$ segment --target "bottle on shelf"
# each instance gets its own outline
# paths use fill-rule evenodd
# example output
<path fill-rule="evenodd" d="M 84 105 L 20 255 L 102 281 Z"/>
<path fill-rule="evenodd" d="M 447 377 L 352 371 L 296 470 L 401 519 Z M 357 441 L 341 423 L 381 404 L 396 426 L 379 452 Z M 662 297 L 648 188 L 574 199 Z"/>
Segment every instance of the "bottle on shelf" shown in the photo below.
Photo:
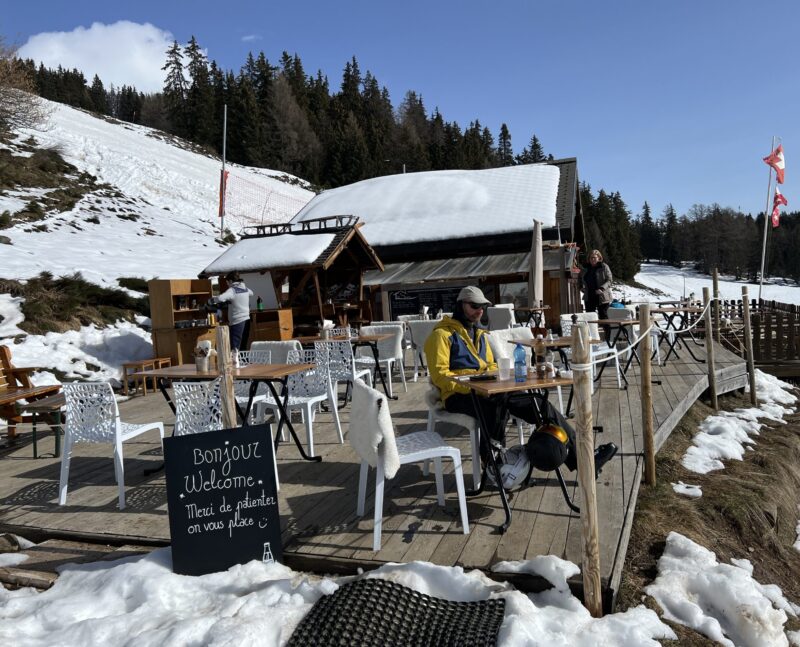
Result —
<path fill-rule="evenodd" d="M 537 377 L 540 379 L 544 378 L 546 374 L 546 352 L 547 350 L 542 335 L 538 335 L 534 344 L 534 363 Z"/>
<path fill-rule="evenodd" d="M 514 374 L 515 382 L 524 382 L 527 378 L 527 371 L 525 357 L 525 352 L 521 344 L 517 343 L 513 354 L 514 358 Z"/>
<path fill-rule="evenodd" d="M 256 303 L 257 311 L 262 311 L 264 310 L 264 306 L 262 298 L 258 295 Z"/>

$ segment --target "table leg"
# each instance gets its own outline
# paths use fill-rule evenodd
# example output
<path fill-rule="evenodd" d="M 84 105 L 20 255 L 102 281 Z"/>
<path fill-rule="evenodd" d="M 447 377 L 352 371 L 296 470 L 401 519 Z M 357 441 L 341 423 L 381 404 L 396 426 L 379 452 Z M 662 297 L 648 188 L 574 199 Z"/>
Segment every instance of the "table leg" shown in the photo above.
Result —
<path fill-rule="evenodd" d="M 157 382 L 158 389 L 159 389 L 173 413 L 174 415 L 176 412 L 176 408 L 174 403 L 167 392 L 167 379 L 158 377 Z M 143 475 L 148 476 L 159 472 L 165 468 L 165 463 L 162 461 L 159 465 L 152 468 L 147 468 L 143 470 Z M 174 434 L 174 426 L 173 428 L 173 436 Z"/>
<path fill-rule="evenodd" d="M 263 380 L 267 385 L 278 407 L 280 415 L 275 438 L 274 445 L 276 452 L 280 441 L 280 436 L 283 424 L 285 423 L 303 459 L 310 462 L 321 462 L 323 457 L 319 456 L 310 457 L 306 453 L 301 442 L 297 436 L 288 414 L 287 409 L 289 394 L 287 384 L 285 379 L 275 380 L 281 383 L 285 394 L 282 401 L 275 388 L 272 380 Z M 257 384 L 256 379 L 253 384 Z"/>
<path fill-rule="evenodd" d="M 479 403 L 478 396 L 472 389 L 470 392 L 473 404 L 482 432 L 480 435 L 480 443 L 485 452 L 489 456 L 489 460 L 494 470 L 498 484 L 498 491 L 505 514 L 505 522 L 498 527 L 498 531 L 501 535 L 507 530 L 510 525 L 512 516 L 510 508 L 507 500 L 506 493 L 500 481 L 499 470 L 489 439 L 490 435 L 489 430 L 490 428 L 483 416 L 482 410 Z M 472 491 L 469 494 L 477 494 L 482 491 L 486 480 L 484 474 L 481 480 L 481 485 L 478 490 Z"/>
<path fill-rule="evenodd" d="M 384 392 L 388 399 L 397 400 L 399 396 L 390 396 L 383 372 L 379 360 L 379 355 L 377 342 L 368 342 L 368 345 L 371 347 L 376 367 L 376 372 L 380 379 Z"/>

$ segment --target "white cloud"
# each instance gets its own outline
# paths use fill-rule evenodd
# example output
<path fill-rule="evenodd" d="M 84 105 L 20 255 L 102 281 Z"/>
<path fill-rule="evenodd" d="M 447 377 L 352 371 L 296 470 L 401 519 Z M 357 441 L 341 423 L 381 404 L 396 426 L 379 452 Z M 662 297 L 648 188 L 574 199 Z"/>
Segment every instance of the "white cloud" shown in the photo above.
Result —
<path fill-rule="evenodd" d="M 119 21 L 111 25 L 95 22 L 89 28 L 79 27 L 70 32 L 44 32 L 33 36 L 18 50 L 18 56 L 31 59 L 48 67 L 55 68 L 59 65 L 69 69 L 77 68 L 83 72 L 89 84 L 96 73 L 107 88 L 111 82 L 116 86 L 131 85 L 141 92 L 157 92 L 163 88 L 164 74 L 162 70 L 168 48 L 174 40 L 170 32 L 161 30 L 149 23 L 141 24 L 128 21 Z"/>
<path fill-rule="evenodd" d="M 250 42 L 258 40 L 261 40 L 262 36 L 255 34 L 247 34 L 249 35 L 242 36 L 241 39 L 242 42 Z"/>

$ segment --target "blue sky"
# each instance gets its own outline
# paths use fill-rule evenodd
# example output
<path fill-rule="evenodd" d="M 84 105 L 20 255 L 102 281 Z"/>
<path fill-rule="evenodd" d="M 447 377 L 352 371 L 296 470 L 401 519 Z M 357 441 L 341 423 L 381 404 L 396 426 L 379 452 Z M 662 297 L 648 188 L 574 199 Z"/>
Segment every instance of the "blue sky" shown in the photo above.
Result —
<path fill-rule="evenodd" d="M 515 153 L 536 133 L 546 150 L 558 157 L 577 157 L 580 177 L 594 188 L 619 192 L 635 216 L 646 199 L 657 216 L 670 201 L 683 214 L 695 203 L 718 203 L 754 213 L 765 209 L 768 169 L 760 159 L 769 153 L 772 135 L 781 136 L 787 159 L 786 183 L 782 188 L 792 210 L 800 208 L 800 180 L 794 192 L 794 158 L 800 163 L 798 44 L 793 27 L 800 22 L 800 4 L 791 0 L 752 2 L 737 0 L 624 0 L 603 2 L 586 0 L 407 1 L 402 4 L 353 0 L 288 2 L 141 0 L 135 3 L 82 0 L 73 2 L 29 0 L 6 8 L 0 33 L 29 56 L 59 58 L 107 81 L 116 74 L 141 88 L 149 81 L 158 88 L 163 44 L 175 39 L 184 44 L 192 34 L 218 64 L 238 70 L 249 51 L 262 51 L 275 63 L 283 50 L 300 55 L 308 74 L 320 69 L 337 89 L 345 62 L 355 55 L 363 72 L 369 70 L 387 87 L 396 106 L 409 88 L 421 94 L 429 113 L 437 106 L 445 118 L 465 125 L 477 118 L 497 136 L 502 122 L 508 123 Z M 116 27 L 90 30 L 93 22 Z M 104 44 L 100 56 L 90 43 Z"/>

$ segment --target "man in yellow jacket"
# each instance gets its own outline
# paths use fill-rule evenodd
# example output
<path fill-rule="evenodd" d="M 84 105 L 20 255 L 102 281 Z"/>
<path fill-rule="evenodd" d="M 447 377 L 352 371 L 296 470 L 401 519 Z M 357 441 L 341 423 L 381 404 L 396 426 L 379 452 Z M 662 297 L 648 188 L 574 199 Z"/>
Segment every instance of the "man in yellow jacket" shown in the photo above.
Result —
<path fill-rule="evenodd" d="M 473 375 L 486 372 L 496 371 L 497 367 L 487 337 L 487 331 L 481 326 L 480 321 L 486 307 L 491 304 L 480 289 L 474 286 L 469 286 L 462 289 L 459 293 L 452 317 L 445 317 L 434 329 L 426 341 L 424 349 L 432 382 L 439 390 L 446 411 L 477 417 L 468 385 L 450 378 L 460 375 Z M 503 443 L 506 423 L 509 414 L 535 425 L 541 424 L 542 413 L 551 421 L 555 421 L 566 433 L 566 459 L 560 458 L 571 470 L 576 470 L 575 443 L 574 431 L 559 412 L 548 403 L 546 412 L 539 412 L 533 395 L 526 393 L 515 393 L 506 397 L 482 397 L 478 399 L 482 412 L 482 416 L 490 428 L 488 432 L 496 442 Z M 613 443 L 599 446 L 595 451 L 596 473 L 618 450 Z M 545 463 L 550 462 L 542 457 Z"/>

